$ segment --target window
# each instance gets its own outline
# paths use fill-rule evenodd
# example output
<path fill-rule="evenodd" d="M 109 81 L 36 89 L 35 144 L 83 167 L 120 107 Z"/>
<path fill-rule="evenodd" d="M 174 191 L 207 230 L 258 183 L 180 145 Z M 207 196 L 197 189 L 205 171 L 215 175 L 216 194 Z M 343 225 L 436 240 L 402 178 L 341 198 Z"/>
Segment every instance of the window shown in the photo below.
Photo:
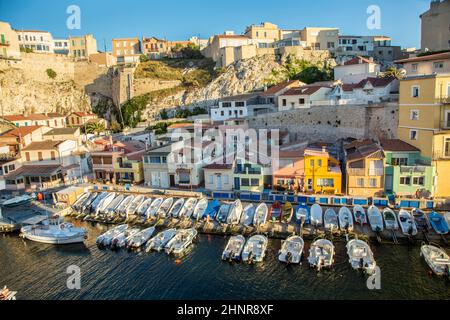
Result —
<path fill-rule="evenodd" d="M 245 178 L 242 178 L 241 181 L 241 186 L 243 186 L 248 187 L 250 183 L 249 179 Z"/>
<path fill-rule="evenodd" d="M 153 164 L 160 164 L 161 162 L 161 158 L 158 156 L 154 156 L 152 157 L 153 156 L 149 157 L 150 163 Z"/>
<path fill-rule="evenodd" d="M 364 178 L 358 178 L 357 181 L 357 186 L 360 187 L 364 187 Z"/>
<path fill-rule="evenodd" d="M 374 188 L 377 187 L 377 179 L 373 178 L 372 177 L 369 181 L 369 183 L 370 187 Z"/>
<path fill-rule="evenodd" d="M 415 185 L 424 186 L 425 179 L 426 178 L 422 176 L 420 177 L 414 177 L 413 180 L 413 184 Z"/>
<path fill-rule="evenodd" d="M 167 158 L 168 157 L 164 156 L 162 158 L 162 163 L 166 164 L 167 162 Z"/>
<path fill-rule="evenodd" d="M 282 100 L 282 105 L 285 106 L 287 105 L 287 100 L 285 99 Z"/>
<path fill-rule="evenodd" d="M 314 160 L 310 160 L 310 166 L 313 167 L 314 167 L 315 163 L 314 164 Z"/>
<path fill-rule="evenodd" d="M 232 103 L 231 105 L 231 102 L 223 102 L 222 105 L 222 107 L 227 108 L 227 107 L 231 107 Z"/>
<path fill-rule="evenodd" d="M 38 157 L 39 161 L 43 161 L 43 156 L 42 152 L 38 152 Z"/>
<path fill-rule="evenodd" d="M 412 86 L 412 97 L 414 98 L 418 98 L 420 95 L 420 87 L 418 86 Z"/>
<path fill-rule="evenodd" d="M 393 164 L 391 165 L 398 166 L 406 166 L 408 162 L 408 158 L 397 158 L 393 157 L 391 163 Z"/>
<path fill-rule="evenodd" d="M 239 101 L 240 102 L 236 102 L 235 105 L 237 107 L 244 107 L 245 106 L 245 102 Z"/>
<path fill-rule="evenodd" d="M 302 105 L 306 104 L 305 103 L 305 99 L 304 98 L 300 98 L 299 100 L 299 104 Z"/>
<path fill-rule="evenodd" d="M 400 184 L 403 185 L 410 185 L 411 183 L 411 177 L 400 177 Z"/>
<path fill-rule="evenodd" d="M 419 120 L 419 110 L 411 110 L 410 113 L 410 119 L 415 121 Z"/>
<path fill-rule="evenodd" d="M 318 179 L 317 182 L 317 186 L 322 187 L 334 187 L 334 179 Z"/>
<path fill-rule="evenodd" d="M 440 70 L 444 68 L 444 62 L 440 61 L 438 62 L 434 62 L 433 66 L 435 70 Z"/>
<path fill-rule="evenodd" d="M 224 111 L 221 111 L 221 116 L 224 116 Z"/>
<path fill-rule="evenodd" d="M 410 130 L 410 140 L 418 140 L 418 131 L 416 130 Z"/>
<path fill-rule="evenodd" d="M 214 182 L 214 177 L 211 173 L 208 177 L 208 182 L 209 184 L 213 184 Z"/>
<path fill-rule="evenodd" d="M 445 120 L 444 118 L 445 123 L 444 124 L 445 128 L 450 128 L 450 111 L 446 110 L 448 111 L 445 111 Z"/>
<path fill-rule="evenodd" d="M 322 167 L 322 161 L 320 158 L 318 161 L 318 166 L 319 168 Z"/>
<path fill-rule="evenodd" d="M 327 48 L 330 49 L 336 48 L 335 47 L 335 43 L 333 42 L 328 42 L 327 44 Z"/>
<path fill-rule="evenodd" d="M 229 175 L 223 175 L 224 184 L 227 184 L 225 185 L 229 184 Z"/>
<path fill-rule="evenodd" d="M 251 181 L 251 186 L 259 186 L 259 184 L 260 180 L 258 179 L 251 179 L 250 183 Z"/>
<path fill-rule="evenodd" d="M 450 157 L 450 138 L 446 138 L 444 142 L 444 156 L 446 157 Z"/>

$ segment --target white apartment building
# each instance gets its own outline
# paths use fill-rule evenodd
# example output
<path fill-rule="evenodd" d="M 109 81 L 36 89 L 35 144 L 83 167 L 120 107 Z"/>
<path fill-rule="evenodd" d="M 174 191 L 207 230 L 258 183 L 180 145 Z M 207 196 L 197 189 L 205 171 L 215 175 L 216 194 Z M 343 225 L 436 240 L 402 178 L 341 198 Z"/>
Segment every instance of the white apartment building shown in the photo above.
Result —
<path fill-rule="evenodd" d="M 69 53 L 70 47 L 70 43 L 68 39 L 54 39 L 53 41 L 54 53 L 57 54 L 68 55 Z"/>
<path fill-rule="evenodd" d="M 16 30 L 19 42 L 20 48 L 30 49 L 37 53 L 54 53 L 54 41 L 52 36 L 50 32 L 45 31 L 31 30 Z"/>

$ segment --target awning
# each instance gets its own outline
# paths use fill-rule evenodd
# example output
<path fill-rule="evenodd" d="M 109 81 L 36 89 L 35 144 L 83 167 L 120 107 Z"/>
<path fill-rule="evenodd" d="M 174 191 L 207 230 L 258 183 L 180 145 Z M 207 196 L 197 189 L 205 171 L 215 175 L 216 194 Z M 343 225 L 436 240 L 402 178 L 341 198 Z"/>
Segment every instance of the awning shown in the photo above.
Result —
<path fill-rule="evenodd" d="M 62 168 L 60 165 L 35 165 L 37 166 L 31 165 L 26 165 L 21 167 L 13 172 L 5 176 L 5 180 L 14 180 L 25 177 L 29 176 L 36 177 L 46 177 L 54 175 L 60 173 Z"/>

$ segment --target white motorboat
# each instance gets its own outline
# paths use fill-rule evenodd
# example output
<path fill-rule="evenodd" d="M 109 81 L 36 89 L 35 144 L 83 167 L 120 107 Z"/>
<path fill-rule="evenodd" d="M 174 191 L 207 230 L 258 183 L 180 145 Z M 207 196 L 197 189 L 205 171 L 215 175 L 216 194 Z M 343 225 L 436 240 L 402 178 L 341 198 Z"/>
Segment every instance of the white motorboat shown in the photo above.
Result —
<path fill-rule="evenodd" d="M 174 202 L 174 198 L 170 197 L 163 201 L 156 214 L 156 216 L 162 218 L 166 218 Z"/>
<path fill-rule="evenodd" d="M 102 199 L 98 205 L 95 210 L 95 213 L 96 215 L 101 214 L 106 214 L 105 210 L 107 209 L 110 204 L 116 197 L 116 193 L 109 193 Z"/>
<path fill-rule="evenodd" d="M 220 206 L 218 213 L 216 217 L 217 221 L 221 223 L 226 223 L 229 214 L 232 206 L 230 203 L 225 203 Z"/>
<path fill-rule="evenodd" d="M 184 205 L 178 214 L 178 217 L 183 218 L 183 217 L 190 218 L 192 215 L 194 211 L 195 207 L 197 203 L 197 199 L 195 198 L 189 198 L 185 203 Z"/>
<path fill-rule="evenodd" d="M 60 245 L 61 244 L 65 244 L 82 243 L 87 237 L 87 233 L 86 229 L 82 228 L 76 228 L 70 223 L 65 223 L 61 218 L 57 217 L 46 220 L 40 225 L 25 226 L 21 228 L 21 236 L 29 240 L 44 243 Z"/>
<path fill-rule="evenodd" d="M 376 263 L 372 252 L 369 245 L 365 242 L 357 239 L 353 239 L 347 243 L 347 253 L 349 257 L 349 262 L 354 270 L 361 270 L 365 271 L 369 275 L 374 273 L 376 268 Z"/>
<path fill-rule="evenodd" d="M 227 224 L 230 224 L 235 225 L 240 223 L 240 221 L 243 210 L 242 202 L 238 199 L 231 205 L 230 211 L 227 217 L 227 221 L 226 219 Z"/>
<path fill-rule="evenodd" d="M 88 192 L 84 193 L 75 201 L 75 202 L 72 206 L 72 208 L 76 211 L 80 211 L 83 203 L 89 197 L 90 193 Z"/>
<path fill-rule="evenodd" d="M 310 247 L 308 261 L 310 266 L 316 268 L 319 272 L 323 268 L 331 268 L 334 262 L 335 247 L 332 242 L 326 239 L 320 239 L 313 242 Z"/>
<path fill-rule="evenodd" d="M 82 213 L 89 212 L 89 210 L 93 202 L 96 198 L 98 195 L 98 193 L 94 192 L 93 192 L 89 194 L 89 195 L 84 202 L 83 202 L 79 211 Z"/>
<path fill-rule="evenodd" d="M 334 210 L 330 208 L 326 210 L 324 214 L 324 227 L 330 231 L 337 230 L 339 229 L 339 225 L 338 216 Z"/>
<path fill-rule="evenodd" d="M 92 203 L 90 209 L 90 213 L 96 213 L 98 207 L 101 203 L 108 195 L 108 193 L 106 192 L 101 192 Z"/>
<path fill-rule="evenodd" d="M 366 213 L 364 209 L 361 205 L 354 205 L 353 209 L 354 219 L 355 217 L 355 222 L 361 225 L 367 224 L 367 217 Z"/>
<path fill-rule="evenodd" d="M 146 212 L 150 206 L 153 200 L 152 198 L 148 198 L 144 200 L 141 205 L 137 208 L 136 213 L 139 216 L 145 216 Z"/>
<path fill-rule="evenodd" d="M 124 232 L 128 227 L 128 225 L 124 224 L 125 225 L 120 225 L 116 227 L 109 230 L 103 234 L 98 237 L 97 236 L 96 243 L 99 245 L 107 246 L 111 244 L 113 238 L 118 235 Z"/>
<path fill-rule="evenodd" d="M 444 215 L 444 219 L 448 227 L 450 228 L 450 212 L 446 212 Z"/>
<path fill-rule="evenodd" d="M 150 252 L 152 250 L 156 251 L 160 251 L 163 250 L 167 243 L 174 237 L 177 232 L 176 229 L 169 229 L 161 232 L 153 238 L 149 240 L 146 246 L 146 252 Z"/>
<path fill-rule="evenodd" d="M 163 198 L 156 198 L 151 204 L 146 212 L 146 217 L 148 218 L 155 217 L 160 207 L 164 200 Z"/>
<path fill-rule="evenodd" d="M 310 213 L 311 219 L 311 224 L 316 227 L 319 226 L 323 225 L 323 212 L 322 207 L 318 204 L 313 204 L 311 207 Z"/>
<path fill-rule="evenodd" d="M 248 204 L 248 205 L 244 207 L 240 223 L 245 226 L 251 226 L 253 223 L 254 218 L 256 210 L 256 208 L 254 204 Z"/>
<path fill-rule="evenodd" d="M 0 291 L 0 301 L 12 301 L 16 300 L 16 296 L 17 292 L 15 291 L 13 291 L 9 290 L 6 286 L 1 290 Z"/>
<path fill-rule="evenodd" d="M 114 213 L 116 208 L 122 203 L 125 197 L 123 194 L 119 194 L 117 197 L 113 197 L 113 198 L 108 204 L 104 205 L 102 210 L 99 212 L 107 215 L 112 214 Z"/>
<path fill-rule="evenodd" d="M 253 222 L 254 226 L 258 227 L 265 224 L 267 220 L 267 215 L 268 217 L 269 210 L 268 206 L 264 203 L 260 203 L 255 210 L 254 218 Z"/>
<path fill-rule="evenodd" d="M 136 214 L 137 210 L 144 201 L 145 200 L 145 196 L 141 195 L 137 195 L 133 200 L 130 205 L 126 208 L 125 212 L 127 216 L 134 215 Z"/>
<path fill-rule="evenodd" d="M 413 236 L 417 235 L 418 232 L 417 227 L 411 214 L 407 211 L 401 208 L 398 214 L 398 220 L 403 234 L 409 236 Z"/>
<path fill-rule="evenodd" d="M 5 207 L 14 207 L 18 206 L 31 202 L 33 199 L 34 198 L 30 196 L 25 194 L 26 195 L 17 196 L 11 199 L 9 199 L 3 202 L 2 205 Z"/>
<path fill-rule="evenodd" d="M 177 231 L 176 235 L 166 244 L 165 248 L 165 252 L 168 254 L 172 254 L 179 255 L 185 252 L 188 248 L 193 242 L 193 241 L 197 235 L 197 230 L 193 228 L 189 228 L 191 229 L 185 229 Z"/>
<path fill-rule="evenodd" d="M 278 256 L 279 261 L 290 264 L 298 264 L 300 263 L 304 247 L 304 240 L 299 236 L 292 236 L 282 242 L 282 246 L 279 251 Z"/>
<path fill-rule="evenodd" d="M 177 217 L 180 211 L 184 205 L 185 201 L 185 199 L 183 198 L 179 198 L 174 204 L 170 210 L 169 215 L 169 216 L 173 217 Z"/>
<path fill-rule="evenodd" d="M 367 213 L 368 215 L 368 220 L 371 227 L 372 231 L 377 232 L 383 232 L 384 228 L 383 219 L 382 215 L 379 210 L 376 206 L 372 205 L 373 206 L 370 206 Z"/>
<path fill-rule="evenodd" d="M 136 228 L 127 228 L 125 231 L 115 236 L 112 240 L 111 246 L 114 248 L 123 248 L 127 246 L 129 240 L 131 240 L 134 236 L 140 232 L 140 229 Z"/>
<path fill-rule="evenodd" d="M 222 260 L 227 260 L 232 261 L 230 260 L 240 261 L 242 252 L 245 244 L 245 240 L 244 236 L 240 235 L 235 235 L 237 236 L 232 236 L 228 242 L 227 245 L 222 254 Z"/>
<path fill-rule="evenodd" d="M 341 230 L 347 230 L 351 232 L 354 228 L 354 224 L 353 217 L 351 212 L 348 208 L 344 206 L 345 207 L 340 208 L 339 213 L 339 222 Z"/>
<path fill-rule="evenodd" d="M 268 243 L 267 237 L 260 235 L 255 235 L 248 239 L 244 247 L 242 254 L 242 260 L 249 263 L 256 262 L 262 262 L 265 256 Z"/>
<path fill-rule="evenodd" d="M 202 199 L 198 201 L 193 212 L 192 217 L 197 220 L 200 220 L 203 216 L 203 215 L 206 210 L 208 206 L 208 201 L 206 198 L 202 198 Z"/>
<path fill-rule="evenodd" d="M 128 208 L 132 203 L 135 197 L 132 195 L 128 195 L 130 196 L 126 196 L 122 202 L 118 205 L 114 211 L 118 214 L 125 214 Z"/>
<path fill-rule="evenodd" d="M 146 229 L 142 230 L 134 235 L 128 240 L 127 245 L 131 248 L 138 248 L 144 245 L 153 235 L 155 231 L 155 227 L 151 227 Z"/>
<path fill-rule="evenodd" d="M 397 218 L 395 212 L 391 209 L 389 208 L 385 208 L 382 212 L 385 224 L 386 230 L 389 230 L 393 231 L 398 230 L 399 226 L 398 225 Z"/>
<path fill-rule="evenodd" d="M 448 254 L 442 249 L 432 245 L 423 245 L 421 248 L 421 256 L 423 256 L 426 262 L 431 269 L 436 275 L 441 276 L 446 276 L 450 278 L 450 258 Z"/>

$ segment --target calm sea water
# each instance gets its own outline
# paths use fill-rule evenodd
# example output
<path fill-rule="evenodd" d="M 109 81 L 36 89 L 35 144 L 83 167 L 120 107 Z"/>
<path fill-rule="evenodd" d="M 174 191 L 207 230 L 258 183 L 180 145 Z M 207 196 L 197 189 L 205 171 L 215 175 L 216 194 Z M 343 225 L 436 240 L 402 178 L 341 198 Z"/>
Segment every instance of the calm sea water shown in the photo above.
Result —
<path fill-rule="evenodd" d="M 349 267 L 344 243 L 337 243 L 336 265 L 333 270 L 317 273 L 304 263 L 300 266 L 285 266 L 277 261 L 276 254 L 282 243 L 278 240 L 270 240 L 268 253 L 264 262 L 257 265 L 231 264 L 220 261 L 221 253 L 228 239 L 224 237 L 201 235 L 188 254 L 181 258 L 181 263 L 163 253 L 154 253 L 101 250 L 95 245 L 95 238 L 107 229 L 104 225 L 80 223 L 89 229 L 89 240 L 83 245 L 55 246 L 30 242 L 11 235 L 0 236 L 0 286 L 7 285 L 10 289 L 18 291 L 18 299 L 159 299 L 345 299 L 450 299 L 450 282 L 435 276 L 430 276 L 426 265 L 419 256 L 419 245 L 413 247 L 389 245 L 372 245 L 376 260 L 381 269 L 381 290 L 371 292 L 366 286 L 366 278 Z M 68 276 L 66 270 L 69 265 L 77 265 L 82 269 L 81 290 L 68 290 L 66 284 Z M 306 242 L 306 251 L 311 243 Z"/>

